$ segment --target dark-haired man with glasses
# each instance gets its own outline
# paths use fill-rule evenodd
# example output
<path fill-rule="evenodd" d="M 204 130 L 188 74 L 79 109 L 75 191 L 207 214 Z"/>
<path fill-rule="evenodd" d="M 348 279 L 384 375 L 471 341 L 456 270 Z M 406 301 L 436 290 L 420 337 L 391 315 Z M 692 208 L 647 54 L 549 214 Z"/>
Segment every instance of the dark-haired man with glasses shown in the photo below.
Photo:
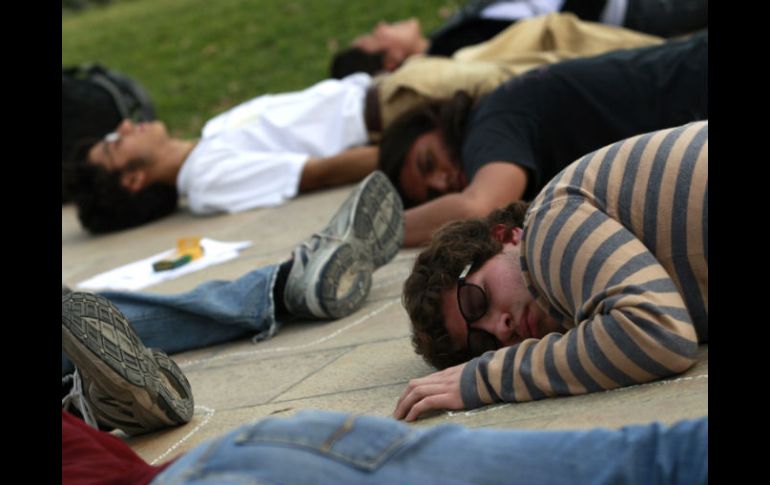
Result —
<path fill-rule="evenodd" d="M 473 408 L 496 402 L 521 402 L 563 395 L 575 395 L 637 384 L 681 373 L 693 365 L 698 344 L 708 341 L 708 121 L 702 121 L 626 139 L 585 156 L 560 172 L 530 204 L 518 202 L 485 218 L 456 222 L 444 227 L 419 256 L 404 286 L 404 304 L 412 322 L 414 347 L 431 365 L 445 370 L 411 381 L 399 400 L 393 416 L 413 420 L 427 410 Z"/>

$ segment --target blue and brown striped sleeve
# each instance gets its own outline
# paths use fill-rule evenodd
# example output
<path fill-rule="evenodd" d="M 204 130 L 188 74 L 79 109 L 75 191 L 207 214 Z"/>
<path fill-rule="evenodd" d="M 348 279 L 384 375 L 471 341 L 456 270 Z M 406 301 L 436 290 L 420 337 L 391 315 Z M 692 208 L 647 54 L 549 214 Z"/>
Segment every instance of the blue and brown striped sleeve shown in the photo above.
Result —
<path fill-rule="evenodd" d="M 565 334 L 552 333 L 541 339 L 528 339 L 516 345 L 485 354 L 469 362 L 462 375 L 461 390 L 467 408 L 499 401 L 520 402 L 560 395 L 574 395 L 632 385 L 683 372 L 693 364 L 698 342 L 707 341 L 708 328 L 707 199 L 708 157 L 708 121 L 642 135 L 603 148 L 576 161 L 554 178 L 533 202 L 525 220 L 521 256 L 523 278 L 539 304 L 563 323 Z"/>

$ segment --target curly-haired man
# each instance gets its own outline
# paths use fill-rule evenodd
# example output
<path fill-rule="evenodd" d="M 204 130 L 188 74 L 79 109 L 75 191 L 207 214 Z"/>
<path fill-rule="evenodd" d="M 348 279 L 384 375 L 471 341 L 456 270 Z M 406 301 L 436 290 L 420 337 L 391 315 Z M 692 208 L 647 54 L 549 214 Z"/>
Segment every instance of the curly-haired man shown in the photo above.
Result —
<path fill-rule="evenodd" d="M 486 218 L 452 223 L 441 230 L 419 256 L 404 288 L 404 303 L 412 321 L 414 348 L 430 363 L 445 370 L 411 381 L 399 400 L 394 415 L 411 421 L 430 408 L 473 408 L 496 401 L 520 402 L 562 395 L 575 395 L 641 383 L 683 372 L 693 365 L 698 343 L 708 341 L 708 121 L 702 121 L 626 139 L 585 156 L 558 174 L 528 206 L 518 202 Z"/>

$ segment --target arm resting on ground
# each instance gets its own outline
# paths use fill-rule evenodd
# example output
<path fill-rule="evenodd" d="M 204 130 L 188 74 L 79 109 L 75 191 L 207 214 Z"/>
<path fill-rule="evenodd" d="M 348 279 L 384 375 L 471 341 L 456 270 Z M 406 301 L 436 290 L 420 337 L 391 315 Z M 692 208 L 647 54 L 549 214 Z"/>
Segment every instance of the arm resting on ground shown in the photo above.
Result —
<path fill-rule="evenodd" d="M 405 212 L 405 246 L 410 247 L 428 243 L 434 232 L 448 222 L 478 217 L 484 217 L 494 209 L 504 207 L 510 203 L 520 199 L 524 193 L 528 179 L 526 170 L 519 166 L 508 162 L 494 162 L 484 166 L 478 171 L 471 184 L 462 192 L 444 195 L 417 207 L 409 209 Z"/>

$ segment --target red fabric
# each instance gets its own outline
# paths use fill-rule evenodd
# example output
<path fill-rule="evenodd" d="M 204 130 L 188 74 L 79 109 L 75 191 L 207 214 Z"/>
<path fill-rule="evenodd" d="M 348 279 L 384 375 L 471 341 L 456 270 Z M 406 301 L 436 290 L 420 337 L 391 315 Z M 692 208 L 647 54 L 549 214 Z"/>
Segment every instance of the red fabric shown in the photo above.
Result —
<path fill-rule="evenodd" d="M 160 466 L 149 465 L 119 438 L 108 433 L 94 429 L 81 420 L 62 410 L 62 485 L 106 484 L 117 485 L 121 484 L 140 485 L 147 484 L 158 474 L 171 463 L 170 462 Z"/>

